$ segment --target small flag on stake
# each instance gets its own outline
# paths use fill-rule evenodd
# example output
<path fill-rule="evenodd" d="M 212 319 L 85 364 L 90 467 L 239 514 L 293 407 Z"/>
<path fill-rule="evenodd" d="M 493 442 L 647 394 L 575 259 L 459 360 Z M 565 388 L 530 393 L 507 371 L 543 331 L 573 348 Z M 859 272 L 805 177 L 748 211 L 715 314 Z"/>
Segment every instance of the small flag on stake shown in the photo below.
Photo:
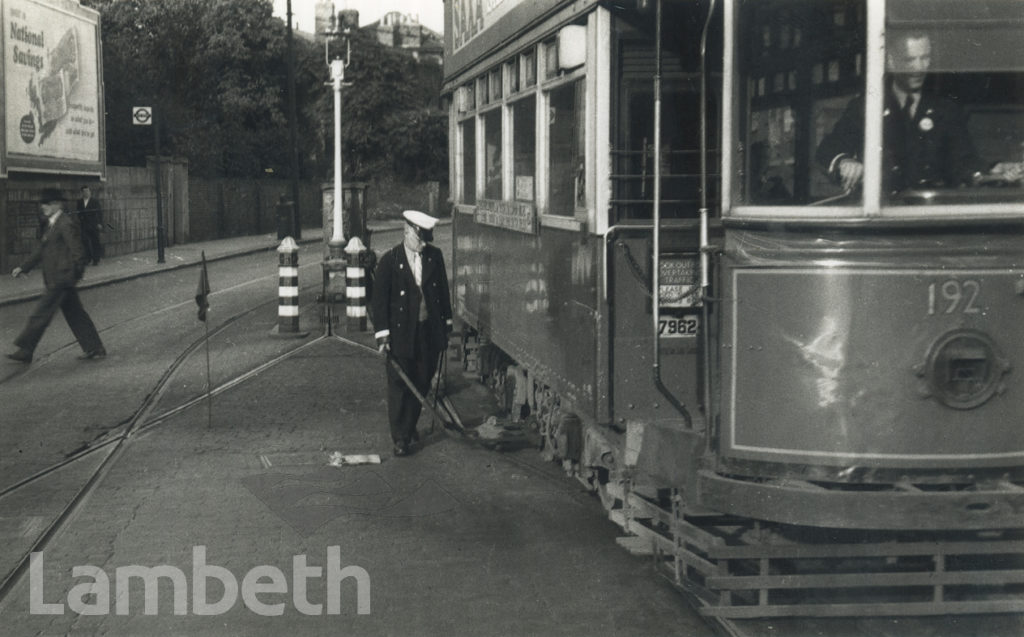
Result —
<path fill-rule="evenodd" d="M 198 309 L 198 319 L 205 322 L 207 313 L 209 306 L 208 297 L 210 290 L 207 268 L 205 258 L 205 252 L 203 250 L 201 266 L 195 299 Z"/>

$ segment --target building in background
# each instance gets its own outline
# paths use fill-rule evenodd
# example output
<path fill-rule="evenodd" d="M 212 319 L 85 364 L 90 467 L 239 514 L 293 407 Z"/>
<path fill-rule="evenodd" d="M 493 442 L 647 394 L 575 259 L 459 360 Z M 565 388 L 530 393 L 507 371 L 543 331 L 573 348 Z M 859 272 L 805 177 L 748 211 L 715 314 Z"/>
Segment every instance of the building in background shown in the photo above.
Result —
<path fill-rule="evenodd" d="M 379 20 L 359 28 L 364 31 L 372 31 L 377 39 L 382 45 L 407 51 L 417 60 L 434 62 L 439 65 L 442 63 L 443 49 L 442 35 L 423 25 L 419 21 L 418 16 L 406 14 L 398 11 L 390 11 Z M 315 4 L 314 23 L 315 33 L 319 35 L 330 30 L 332 13 L 338 11 L 335 3 L 328 0 L 320 0 Z"/>
<path fill-rule="evenodd" d="M 410 52 L 415 59 L 423 61 L 433 61 L 440 65 L 443 57 L 443 41 L 441 35 L 419 23 L 418 17 L 393 11 L 386 14 L 378 21 L 368 25 L 362 29 L 375 31 L 377 39 L 383 45 L 404 50 Z"/>

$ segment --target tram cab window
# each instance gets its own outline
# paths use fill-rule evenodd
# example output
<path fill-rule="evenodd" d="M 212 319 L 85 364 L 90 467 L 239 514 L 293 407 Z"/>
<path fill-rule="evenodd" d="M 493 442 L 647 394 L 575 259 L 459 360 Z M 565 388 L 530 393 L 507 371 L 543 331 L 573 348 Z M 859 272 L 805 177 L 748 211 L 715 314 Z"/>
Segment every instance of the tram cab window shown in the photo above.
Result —
<path fill-rule="evenodd" d="M 1023 201 L 1024 146 L 1024 5 L 1017 0 L 974 0 L 970 2 L 921 2 L 917 0 L 889 0 L 886 13 L 885 66 L 883 110 L 882 199 L 888 205 L 987 203 Z"/>
<path fill-rule="evenodd" d="M 744 205 L 800 205 L 842 193 L 824 172 L 814 167 L 814 150 L 848 104 L 865 90 L 866 0 L 744 0 L 740 5 L 736 41 L 738 114 L 734 125 L 739 137 L 734 146 L 734 197 Z M 856 193 L 849 205 L 860 203 Z"/>
<path fill-rule="evenodd" d="M 741 205 L 772 206 L 859 206 L 865 201 L 878 201 L 884 212 L 898 214 L 909 205 L 948 205 L 1010 203 L 1024 199 L 1024 36 L 1024 4 L 1016 0 L 888 0 L 883 4 L 862 0 L 745 0 L 738 11 L 736 68 L 737 74 L 733 197 Z M 880 81 L 870 82 L 866 60 L 868 11 L 883 11 L 885 23 Z M 868 168 L 876 168 L 878 190 L 863 192 Z M 865 140 L 870 129 L 880 132 L 880 145 Z"/>

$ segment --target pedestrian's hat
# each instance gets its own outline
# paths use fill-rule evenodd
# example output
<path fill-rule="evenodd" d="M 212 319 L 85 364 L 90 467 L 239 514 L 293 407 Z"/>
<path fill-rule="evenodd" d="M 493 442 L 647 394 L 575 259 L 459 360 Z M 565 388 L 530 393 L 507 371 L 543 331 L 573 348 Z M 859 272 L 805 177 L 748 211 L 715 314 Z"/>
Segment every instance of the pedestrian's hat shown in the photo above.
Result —
<path fill-rule="evenodd" d="M 59 189 L 53 188 L 44 188 L 40 195 L 40 202 L 45 204 L 48 203 L 57 203 L 65 201 L 63 194 Z"/>
<path fill-rule="evenodd" d="M 419 211 L 413 210 L 407 210 L 403 212 L 403 217 L 409 225 L 416 229 L 418 236 L 424 241 L 428 242 L 433 240 L 433 228 L 437 225 L 438 219 Z"/>

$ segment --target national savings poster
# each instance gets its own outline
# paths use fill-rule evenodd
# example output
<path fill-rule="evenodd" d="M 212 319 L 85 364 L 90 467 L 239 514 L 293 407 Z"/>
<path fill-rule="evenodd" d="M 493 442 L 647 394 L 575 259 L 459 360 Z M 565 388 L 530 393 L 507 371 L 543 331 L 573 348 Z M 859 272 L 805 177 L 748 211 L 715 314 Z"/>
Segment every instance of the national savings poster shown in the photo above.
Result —
<path fill-rule="evenodd" d="M 52 0 L 46 3 L 33 0 L 0 0 L 3 10 L 3 57 L 5 169 L 82 172 L 101 172 L 102 124 L 100 81 L 98 74 L 98 14 L 69 0 Z"/>

